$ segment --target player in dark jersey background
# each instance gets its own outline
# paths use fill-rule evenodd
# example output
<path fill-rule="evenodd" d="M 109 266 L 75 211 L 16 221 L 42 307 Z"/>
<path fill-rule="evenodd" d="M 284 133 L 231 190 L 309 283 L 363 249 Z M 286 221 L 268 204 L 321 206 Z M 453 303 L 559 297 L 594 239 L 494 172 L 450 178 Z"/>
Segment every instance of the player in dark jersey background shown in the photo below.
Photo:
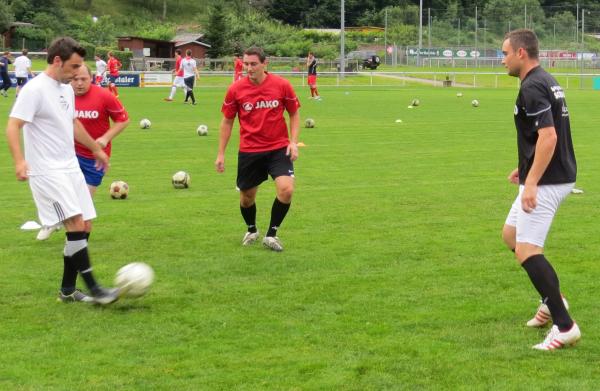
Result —
<path fill-rule="evenodd" d="M 504 56 L 503 63 L 508 70 L 508 74 L 520 78 L 521 85 L 514 110 L 514 117 L 517 130 L 518 166 L 508 177 L 509 181 L 519 185 L 519 193 L 509 213 L 502 231 L 504 241 L 513 251 L 541 297 L 542 302 L 535 316 L 526 324 L 531 327 L 542 327 L 552 319 L 553 324 L 544 341 L 532 347 L 541 350 L 552 350 L 575 344 L 581 335 L 578 325 L 570 317 L 566 300 L 562 297 L 557 274 L 543 253 L 545 240 L 555 214 L 561 203 L 572 190 L 576 179 L 576 162 L 571 137 L 569 115 L 564 92 L 553 77 L 540 67 L 538 58 L 539 48 L 537 37 L 532 30 L 520 29 L 508 33 L 502 46 Z"/>
<path fill-rule="evenodd" d="M 308 74 L 307 83 L 309 86 L 311 93 L 311 98 L 318 100 L 322 100 L 317 90 L 317 61 L 312 52 L 308 52 L 307 63 Z"/>
<path fill-rule="evenodd" d="M 238 157 L 237 186 L 240 192 L 240 210 L 248 229 L 242 240 L 242 245 L 249 245 L 257 240 L 259 235 L 256 225 L 256 209 L 255 200 L 259 185 L 271 175 L 275 182 L 276 196 L 271 211 L 271 218 L 268 231 L 263 239 L 263 245 L 275 251 L 283 251 L 283 245 L 277 236 L 277 232 L 290 207 L 294 188 L 294 171 L 293 162 L 298 158 L 299 114 L 299 101 L 289 81 L 265 71 L 266 59 L 264 52 L 261 48 L 250 48 L 244 52 L 243 61 L 247 76 L 229 86 L 222 108 L 224 117 L 221 123 L 219 149 L 215 164 L 217 172 L 223 172 L 225 168 L 225 150 L 231 134 L 234 120 L 237 115 L 240 125 L 240 147 Z M 283 112 L 288 111 L 290 125 L 289 134 Z"/>

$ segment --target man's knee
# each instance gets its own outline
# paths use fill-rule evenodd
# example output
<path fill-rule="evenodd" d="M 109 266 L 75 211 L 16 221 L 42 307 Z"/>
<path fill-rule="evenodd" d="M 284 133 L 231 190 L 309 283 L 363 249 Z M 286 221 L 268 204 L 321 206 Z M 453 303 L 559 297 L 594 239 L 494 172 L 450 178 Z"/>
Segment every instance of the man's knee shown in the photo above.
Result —
<path fill-rule="evenodd" d="M 83 219 L 82 215 L 76 215 L 64 220 L 63 223 L 64 227 L 67 232 L 81 232 L 85 231 L 85 223 Z"/>
<path fill-rule="evenodd" d="M 277 197 L 281 202 L 286 203 L 290 203 L 293 195 L 294 190 L 293 181 L 292 183 L 280 184 L 277 188 Z"/>
<path fill-rule="evenodd" d="M 525 261 L 532 256 L 544 253 L 543 252 L 543 248 L 529 243 L 517 243 L 515 249 L 515 255 L 518 260 L 521 264 Z"/>
<path fill-rule="evenodd" d="M 256 194 L 257 190 L 258 189 L 254 188 L 253 189 L 245 190 L 241 190 L 240 193 L 240 205 L 245 208 L 252 206 L 255 202 Z"/>

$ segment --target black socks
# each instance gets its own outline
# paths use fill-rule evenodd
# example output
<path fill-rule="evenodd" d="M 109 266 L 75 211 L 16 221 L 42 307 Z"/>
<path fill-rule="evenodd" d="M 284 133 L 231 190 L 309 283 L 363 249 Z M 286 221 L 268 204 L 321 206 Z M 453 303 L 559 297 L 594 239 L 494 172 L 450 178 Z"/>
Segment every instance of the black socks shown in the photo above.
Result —
<path fill-rule="evenodd" d="M 254 204 L 249 207 L 245 208 L 244 207 L 240 205 L 240 210 L 243 218 L 248 228 L 248 232 L 249 232 L 253 233 L 257 231 L 256 224 L 256 204 Z"/>
<path fill-rule="evenodd" d="M 78 271 L 84 280 L 88 288 L 93 294 L 98 291 L 99 287 L 93 276 L 87 248 L 87 234 L 84 232 L 66 232 L 67 240 L 64 250 L 64 266 L 63 279 L 61 287 L 63 294 L 71 294 L 75 289 L 75 285 Z"/>
<path fill-rule="evenodd" d="M 285 204 L 279 201 L 277 197 L 276 197 L 273 204 L 271 212 L 271 218 L 268 231 L 266 236 L 276 236 L 279 227 L 283 221 L 289 209 L 291 204 Z"/>
<path fill-rule="evenodd" d="M 569 314 L 565 306 L 561 296 L 559 282 L 557 274 L 543 254 L 538 254 L 532 256 L 525 260 L 522 264 L 534 286 L 542 298 L 542 301 L 548 306 L 554 323 L 558 327 L 560 331 L 565 331 L 570 329 L 574 323 Z"/>

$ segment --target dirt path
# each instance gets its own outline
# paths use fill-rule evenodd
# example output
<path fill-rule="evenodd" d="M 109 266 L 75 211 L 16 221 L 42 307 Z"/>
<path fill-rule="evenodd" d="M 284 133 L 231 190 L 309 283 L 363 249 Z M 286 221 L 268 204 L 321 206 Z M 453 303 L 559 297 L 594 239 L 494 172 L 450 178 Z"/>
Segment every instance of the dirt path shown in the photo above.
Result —
<path fill-rule="evenodd" d="M 368 72 L 358 72 L 361 74 L 369 76 L 371 75 L 378 77 L 390 78 L 400 80 L 404 80 L 410 82 L 425 84 L 439 87 L 443 86 L 443 80 L 434 80 L 414 77 L 406 76 L 402 76 L 382 73 L 372 72 L 374 73 Z M 452 85 L 454 87 L 469 88 L 473 88 L 473 85 L 469 84 L 459 83 L 453 82 Z"/>

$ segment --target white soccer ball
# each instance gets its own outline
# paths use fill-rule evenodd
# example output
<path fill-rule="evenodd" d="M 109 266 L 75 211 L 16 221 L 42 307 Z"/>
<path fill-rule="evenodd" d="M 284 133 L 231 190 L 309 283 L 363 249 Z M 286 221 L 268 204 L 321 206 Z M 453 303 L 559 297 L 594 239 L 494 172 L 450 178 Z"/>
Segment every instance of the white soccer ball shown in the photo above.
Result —
<path fill-rule="evenodd" d="M 464 95 L 460 92 L 459 92 L 455 95 L 458 97 L 462 97 Z"/>
<path fill-rule="evenodd" d="M 419 106 L 420 104 L 420 100 L 418 99 L 413 99 L 411 103 L 411 106 Z"/>
<path fill-rule="evenodd" d="M 183 171 L 177 171 L 172 177 L 172 183 L 175 189 L 183 189 L 188 188 L 191 182 L 191 178 L 189 174 L 187 172 Z"/>
<path fill-rule="evenodd" d="M 127 183 L 123 181 L 115 181 L 111 183 L 110 188 L 110 194 L 111 198 L 116 199 L 123 199 L 127 198 L 129 191 L 129 187 Z"/>
<path fill-rule="evenodd" d="M 314 128 L 315 126 L 315 120 L 311 118 L 307 118 L 305 121 L 305 127 L 308 128 Z"/>
<path fill-rule="evenodd" d="M 149 129 L 151 126 L 151 121 L 148 119 L 145 118 L 141 120 L 139 125 L 141 129 Z"/>
<path fill-rule="evenodd" d="M 124 266 L 117 271 L 114 282 L 116 286 L 120 289 L 123 295 L 131 297 L 139 297 L 146 294 L 154 280 L 154 270 L 148 265 L 141 262 L 134 262 Z"/>
<path fill-rule="evenodd" d="M 197 130 L 197 134 L 200 136 L 204 136 L 208 135 L 208 126 L 204 124 L 202 124 L 198 126 Z"/>
<path fill-rule="evenodd" d="M 479 101 L 475 99 L 474 98 L 471 103 L 473 107 L 478 107 L 479 105 Z"/>

